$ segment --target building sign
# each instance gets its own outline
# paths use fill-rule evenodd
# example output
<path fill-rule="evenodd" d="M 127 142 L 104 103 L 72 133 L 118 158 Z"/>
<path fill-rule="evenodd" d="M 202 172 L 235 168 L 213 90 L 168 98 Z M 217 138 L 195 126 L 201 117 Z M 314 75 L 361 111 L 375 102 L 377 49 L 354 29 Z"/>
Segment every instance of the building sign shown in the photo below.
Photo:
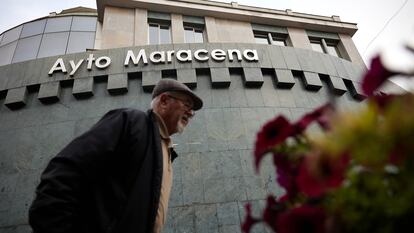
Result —
<path fill-rule="evenodd" d="M 172 63 L 174 58 L 180 63 L 197 61 L 198 62 L 206 62 L 211 59 L 217 62 L 222 62 L 226 60 L 233 62 L 233 61 L 240 62 L 244 60 L 250 62 L 258 62 L 259 60 L 257 50 L 251 49 L 246 49 L 242 51 L 235 49 L 221 50 L 223 49 L 215 49 L 210 52 L 205 49 L 199 49 L 194 51 L 190 50 L 183 50 L 155 51 L 148 54 L 145 49 L 140 49 L 137 53 L 132 50 L 128 50 L 125 57 L 124 64 L 125 67 L 132 65 L 136 66 L 141 63 L 147 66 L 149 63 L 156 64 L 165 64 Z M 89 54 L 86 59 L 81 59 L 77 61 L 69 60 L 69 66 L 67 66 L 67 61 L 65 62 L 63 58 L 58 58 L 49 71 L 49 76 L 59 72 L 68 73 L 71 77 L 76 73 L 83 63 L 86 63 L 86 69 L 90 71 L 93 67 L 93 66 L 99 69 L 105 69 L 111 65 L 111 58 L 107 56 L 94 57 L 94 54 Z"/>

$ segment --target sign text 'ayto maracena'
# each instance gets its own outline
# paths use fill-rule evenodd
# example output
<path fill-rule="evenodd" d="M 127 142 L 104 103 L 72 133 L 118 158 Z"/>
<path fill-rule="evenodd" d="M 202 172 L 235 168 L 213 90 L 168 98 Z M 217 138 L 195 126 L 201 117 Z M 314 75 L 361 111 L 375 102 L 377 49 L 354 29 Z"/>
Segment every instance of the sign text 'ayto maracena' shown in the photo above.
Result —
<path fill-rule="evenodd" d="M 198 62 L 205 62 L 211 59 L 217 62 L 222 62 L 227 59 L 232 62 L 234 61 L 241 62 L 243 59 L 249 62 L 258 62 L 259 60 L 257 50 L 251 49 L 246 49 L 242 51 L 235 49 L 221 50 L 223 49 L 215 49 L 210 52 L 205 49 L 199 49 L 194 51 L 190 50 L 185 50 L 153 51 L 148 55 L 145 49 L 140 49 L 137 54 L 132 50 L 128 50 L 125 57 L 124 64 L 127 68 L 131 63 L 137 66 L 140 62 L 147 66 L 150 62 L 153 64 L 165 64 L 172 63 L 174 57 L 179 62 L 193 62 L 194 60 Z M 69 60 L 69 65 L 68 67 L 63 58 L 58 58 L 47 74 L 52 75 L 58 72 L 69 73 L 70 77 L 74 75 L 84 62 L 86 62 L 86 69 L 90 71 L 94 66 L 99 69 L 105 69 L 111 65 L 111 58 L 107 56 L 95 57 L 91 52 L 86 59 L 81 59 L 77 61 Z M 70 73 L 67 68 L 70 67 Z"/>

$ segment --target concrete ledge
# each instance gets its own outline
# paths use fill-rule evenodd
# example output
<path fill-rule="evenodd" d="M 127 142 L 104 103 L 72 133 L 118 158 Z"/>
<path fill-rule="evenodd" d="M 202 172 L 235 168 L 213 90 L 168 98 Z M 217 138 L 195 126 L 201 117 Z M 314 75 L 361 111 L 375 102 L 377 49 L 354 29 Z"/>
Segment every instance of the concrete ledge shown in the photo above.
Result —
<path fill-rule="evenodd" d="M 260 87 L 262 86 L 264 82 L 262 73 L 260 68 L 243 68 L 243 71 L 244 83 L 246 87 Z"/>
<path fill-rule="evenodd" d="M 124 74 L 120 74 L 108 75 L 108 78 L 107 89 L 110 94 L 119 94 L 126 93 L 128 90 L 128 77 L 126 73 Z"/>
<path fill-rule="evenodd" d="M 275 69 L 275 73 L 276 75 L 275 77 L 276 85 L 278 88 L 289 89 L 293 87 L 295 83 L 295 81 L 292 73 L 291 70 L 283 70 Z"/>
<path fill-rule="evenodd" d="M 161 70 L 157 70 L 159 71 L 146 71 L 142 72 L 142 86 L 144 91 L 147 92 L 152 92 L 153 89 L 158 81 L 161 80 L 162 76 L 162 74 Z"/>
<path fill-rule="evenodd" d="M 366 98 L 366 97 L 363 93 L 360 86 L 360 83 L 345 79 L 343 79 L 344 82 L 348 90 L 353 98 L 358 100 L 362 100 Z"/>
<path fill-rule="evenodd" d="M 330 76 L 330 80 L 332 85 L 332 89 L 333 93 L 337 95 L 341 95 L 345 93 L 347 90 L 347 89 L 344 82 L 342 78 L 337 77 L 333 76 Z"/>
<path fill-rule="evenodd" d="M 211 77 L 212 87 L 219 88 L 225 88 L 230 86 L 231 82 L 229 70 L 228 68 L 210 68 L 210 73 Z"/>
<path fill-rule="evenodd" d="M 37 98 L 43 103 L 51 103 L 59 101 L 60 97 L 61 90 L 60 83 L 58 82 L 51 82 L 47 83 L 44 83 L 40 85 L 39 93 Z"/>
<path fill-rule="evenodd" d="M 197 87 L 196 69 L 178 69 L 176 70 L 177 76 L 177 81 L 178 81 L 186 85 L 190 88 L 194 88 Z"/>
<path fill-rule="evenodd" d="M 26 105 L 27 99 L 27 88 L 25 87 L 18 87 L 20 88 L 9 89 L 6 96 L 5 105 L 9 108 L 13 110 L 13 109 L 17 109 L 22 107 Z"/>
<path fill-rule="evenodd" d="M 322 83 L 320 78 L 318 74 L 317 73 L 307 72 L 303 72 L 303 79 L 305 87 L 308 90 L 317 91 L 322 88 Z"/>
<path fill-rule="evenodd" d="M 72 93 L 74 97 L 79 99 L 86 98 L 90 97 L 94 95 L 93 88 L 94 81 L 93 77 L 89 77 L 85 78 L 75 79 L 74 82 L 73 86 Z"/>

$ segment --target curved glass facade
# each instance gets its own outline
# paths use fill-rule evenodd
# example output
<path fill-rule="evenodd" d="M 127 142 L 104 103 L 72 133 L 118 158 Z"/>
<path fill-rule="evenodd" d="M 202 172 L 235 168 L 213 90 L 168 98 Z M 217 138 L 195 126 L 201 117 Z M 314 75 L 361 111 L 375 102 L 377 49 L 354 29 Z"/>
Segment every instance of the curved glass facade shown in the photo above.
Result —
<path fill-rule="evenodd" d="M 0 66 L 33 59 L 66 54 L 81 52 L 94 48 L 95 37 L 97 20 L 95 16 L 62 16 L 53 18 L 41 19 L 26 23 L 7 31 L 0 35 Z"/>

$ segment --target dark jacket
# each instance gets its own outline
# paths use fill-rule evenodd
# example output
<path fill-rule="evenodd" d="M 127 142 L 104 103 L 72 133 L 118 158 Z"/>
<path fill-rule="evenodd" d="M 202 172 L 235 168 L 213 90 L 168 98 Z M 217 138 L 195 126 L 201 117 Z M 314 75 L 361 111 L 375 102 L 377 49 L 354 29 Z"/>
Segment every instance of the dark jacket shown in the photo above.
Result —
<path fill-rule="evenodd" d="M 87 132 L 75 139 L 51 160 L 41 176 L 41 181 L 36 190 L 36 196 L 29 210 L 29 221 L 34 233 L 127 233 L 152 232 L 159 202 L 162 173 L 162 151 L 159 131 L 153 111 L 144 112 L 132 109 L 117 109 L 109 112 Z M 173 157 L 177 156 L 174 151 Z"/>

